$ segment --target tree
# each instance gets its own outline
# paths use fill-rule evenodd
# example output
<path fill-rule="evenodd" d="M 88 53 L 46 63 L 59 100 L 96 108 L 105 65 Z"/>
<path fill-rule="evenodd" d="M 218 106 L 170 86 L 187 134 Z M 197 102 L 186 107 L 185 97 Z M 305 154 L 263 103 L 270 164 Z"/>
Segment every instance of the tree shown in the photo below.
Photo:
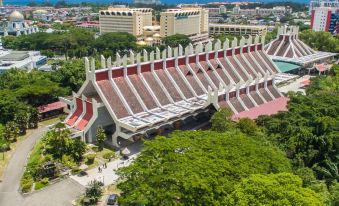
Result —
<path fill-rule="evenodd" d="M 102 183 L 98 182 L 100 181 L 92 180 L 87 186 L 85 193 L 85 199 L 87 199 L 90 206 L 91 205 L 96 204 L 101 196 L 102 196 L 103 192 L 101 187 Z"/>
<path fill-rule="evenodd" d="M 86 150 L 86 144 L 82 141 L 78 139 L 71 139 L 70 135 L 71 131 L 67 128 L 66 128 L 64 124 L 60 123 L 58 123 L 54 128 L 45 135 L 42 141 L 43 141 L 44 145 L 44 153 L 48 155 L 52 155 L 53 158 L 57 160 L 62 160 L 64 154 L 65 155 L 72 157 L 74 161 L 78 162 L 81 161 Z"/>
<path fill-rule="evenodd" d="M 331 33 L 327 32 L 314 32 L 310 30 L 305 30 L 301 32 L 300 32 L 299 36 L 302 41 L 313 48 L 313 49 L 321 51 L 336 52 L 338 52 L 339 50 L 339 39 L 332 36 Z"/>
<path fill-rule="evenodd" d="M 182 34 L 174 34 L 176 35 L 168 36 L 162 39 L 162 42 L 167 46 L 169 46 L 173 48 L 178 47 L 180 45 L 185 48 L 186 47 L 191 43 L 191 40 L 186 35 Z"/>
<path fill-rule="evenodd" d="M 78 91 L 82 85 L 86 78 L 84 62 L 83 60 L 71 60 L 67 61 L 62 65 L 60 67 L 55 73 L 52 77 L 52 81 L 59 82 L 61 86 L 65 88 L 69 88 L 69 91 Z"/>
<path fill-rule="evenodd" d="M 23 135 L 26 134 L 26 130 L 28 126 L 29 118 L 29 114 L 25 111 L 21 111 L 23 110 L 19 111 L 15 114 L 14 119 L 15 122 L 19 129 L 19 133 Z"/>
<path fill-rule="evenodd" d="M 339 130 L 338 126 L 339 100 L 339 95 L 338 90 L 339 78 L 336 72 L 336 65 L 331 75 L 319 77 L 312 79 L 311 84 L 305 96 L 297 93 L 289 93 L 289 101 L 288 105 L 289 111 L 276 114 L 277 115 L 259 117 L 257 120 L 258 125 L 263 126 L 267 135 L 272 142 L 284 150 L 289 158 L 291 158 L 293 163 L 296 168 L 300 168 L 307 167 L 312 169 L 317 179 L 326 181 L 327 185 L 330 185 L 339 178 L 338 166 L 339 160 L 337 156 L 339 152 Z"/>
<path fill-rule="evenodd" d="M 240 183 L 236 186 L 234 191 L 229 195 L 228 200 L 228 205 L 250 205 L 274 205 L 278 206 L 295 205 L 312 205 L 317 206 L 324 205 L 324 202 L 321 196 L 312 190 L 307 188 L 302 187 L 302 181 L 299 177 L 294 175 L 290 173 L 279 173 L 277 174 L 266 174 L 268 175 L 256 174 L 252 175 L 247 178 L 242 179 Z"/>
<path fill-rule="evenodd" d="M 119 198 L 119 204 L 126 205 L 136 205 L 140 204 L 149 205 L 225 205 L 227 195 L 233 191 L 235 186 L 242 178 L 246 178 L 251 174 L 265 174 L 291 171 L 290 163 L 283 153 L 276 148 L 263 145 L 262 142 L 248 137 L 242 133 L 236 131 L 220 133 L 211 131 L 178 131 L 173 133 L 168 137 L 158 137 L 154 140 L 145 142 L 144 149 L 132 165 L 122 168 L 118 171 L 121 183 L 117 186 L 122 192 Z"/>
<path fill-rule="evenodd" d="M 248 118 L 241 118 L 238 123 L 237 126 L 240 130 L 242 132 L 249 135 L 255 134 L 258 130 L 258 127 L 254 121 Z"/>
<path fill-rule="evenodd" d="M 39 115 L 37 109 L 32 107 L 30 107 L 29 110 L 29 116 L 28 127 L 31 128 L 37 128 L 38 126 L 39 119 Z"/>
<path fill-rule="evenodd" d="M 12 142 L 16 141 L 17 138 L 19 134 L 19 129 L 16 123 L 12 121 L 10 121 L 6 123 L 4 131 L 4 138 L 8 141 L 12 141 Z"/>
<path fill-rule="evenodd" d="M 83 159 L 83 155 L 85 154 L 86 150 L 86 144 L 82 141 L 78 139 L 73 139 L 70 144 L 70 149 L 69 153 L 74 160 L 74 161 L 79 162 Z"/>
<path fill-rule="evenodd" d="M 231 118 L 233 114 L 231 110 L 226 108 L 223 108 L 221 109 L 215 113 L 213 115 L 210 121 L 212 126 L 211 125 L 211 130 L 221 132 L 229 131 L 235 128 L 235 124 L 236 123 L 232 122 Z"/>
<path fill-rule="evenodd" d="M 103 144 L 107 138 L 106 133 L 105 135 L 105 131 L 102 127 L 98 127 L 96 133 L 96 138 L 99 144 L 100 149 L 102 150 Z"/>
<path fill-rule="evenodd" d="M 69 154 L 71 141 L 70 136 L 71 133 L 69 129 L 65 128 L 66 127 L 62 124 L 60 123 L 56 125 L 54 129 L 47 133 L 43 140 L 45 147 L 45 153 L 48 154 L 52 155 L 54 159 L 61 159 L 64 154 Z"/>
<path fill-rule="evenodd" d="M 101 35 L 96 39 L 94 43 L 94 47 L 97 51 L 101 53 L 105 53 L 110 56 L 114 56 L 118 52 L 122 54 L 126 54 L 131 50 L 135 50 L 136 48 L 136 39 L 133 35 L 126 32 L 116 32 L 112 33 L 106 33 Z"/>

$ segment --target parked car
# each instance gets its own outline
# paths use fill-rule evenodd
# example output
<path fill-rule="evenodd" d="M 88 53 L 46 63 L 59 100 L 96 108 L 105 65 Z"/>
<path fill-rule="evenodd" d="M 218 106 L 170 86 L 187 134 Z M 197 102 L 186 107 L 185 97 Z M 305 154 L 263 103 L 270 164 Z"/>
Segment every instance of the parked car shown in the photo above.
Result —
<path fill-rule="evenodd" d="M 118 206 L 118 201 L 117 203 L 118 195 L 116 194 L 110 194 L 107 200 L 107 206 Z"/>

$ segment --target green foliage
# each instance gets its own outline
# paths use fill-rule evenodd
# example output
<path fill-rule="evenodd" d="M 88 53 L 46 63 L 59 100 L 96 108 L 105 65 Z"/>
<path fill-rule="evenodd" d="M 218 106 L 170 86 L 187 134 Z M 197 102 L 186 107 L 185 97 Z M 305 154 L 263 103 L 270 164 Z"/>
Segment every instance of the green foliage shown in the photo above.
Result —
<path fill-rule="evenodd" d="M 256 133 L 258 131 L 258 127 L 254 121 L 248 118 L 241 118 L 238 123 L 237 126 L 240 130 L 242 132 L 248 135 L 252 135 Z"/>
<path fill-rule="evenodd" d="M 38 182 L 35 183 L 35 190 L 38 190 L 45 187 L 49 184 L 49 179 L 48 178 L 44 178 L 42 179 Z"/>
<path fill-rule="evenodd" d="M 52 80 L 59 83 L 64 88 L 68 88 L 69 91 L 78 91 L 82 85 L 86 77 L 85 76 L 85 70 L 84 61 L 79 59 L 79 60 L 66 61 L 59 69 L 55 71 L 54 75 L 52 76 Z"/>
<path fill-rule="evenodd" d="M 116 158 L 115 157 L 115 152 L 109 151 L 111 152 L 107 152 L 103 154 L 103 158 L 108 159 Z"/>
<path fill-rule="evenodd" d="M 21 187 L 21 191 L 24 193 L 27 193 L 31 191 L 33 184 L 33 178 L 31 176 L 27 175 L 26 176 L 24 175 L 20 182 Z"/>
<path fill-rule="evenodd" d="M 89 154 L 87 155 L 86 156 L 86 164 L 89 165 L 93 164 L 96 156 L 95 154 Z"/>
<path fill-rule="evenodd" d="M 136 43 L 136 39 L 133 35 L 126 32 L 116 32 L 112 33 L 106 33 L 101 35 L 95 40 L 94 47 L 98 52 L 103 54 L 106 56 L 115 56 L 116 53 L 119 52 L 122 54 L 127 54 L 130 50 L 134 50 L 137 48 Z"/>
<path fill-rule="evenodd" d="M 85 197 L 89 202 L 88 201 L 89 205 L 91 205 L 96 204 L 101 196 L 102 196 L 103 192 L 101 187 L 101 183 L 95 180 L 93 181 L 91 181 L 87 186 L 85 193 Z"/>
<path fill-rule="evenodd" d="M 174 34 L 176 35 L 168 36 L 162 39 L 162 41 L 166 46 L 170 46 L 170 47 L 174 48 L 179 46 L 179 44 L 183 46 L 184 48 L 188 46 L 191 42 L 191 40 L 186 35 L 182 34 Z"/>
<path fill-rule="evenodd" d="M 131 166 L 122 168 L 118 172 L 122 181 L 117 187 L 123 191 L 119 199 L 119 204 L 126 205 L 136 205 L 140 204 L 151 205 L 225 205 L 227 195 L 233 191 L 236 184 L 243 178 L 247 177 L 251 174 L 265 174 L 291 171 L 289 160 L 285 158 L 282 152 L 275 148 L 263 145 L 260 141 L 249 138 L 242 133 L 236 132 L 221 133 L 210 131 L 178 131 L 171 134 L 169 138 L 163 137 L 158 137 L 154 140 L 145 142 L 145 147 L 141 153 Z"/>
<path fill-rule="evenodd" d="M 6 140 L 9 141 L 13 142 L 16 141 L 16 140 L 18 136 L 20 131 L 19 130 L 18 126 L 15 122 L 11 121 L 9 122 L 7 122 L 4 129 L 4 135 L 3 135 Z"/>
<path fill-rule="evenodd" d="M 233 114 L 231 110 L 227 108 L 222 108 L 213 115 L 210 121 L 211 121 L 211 130 L 215 131 L 220 132 L 230 131 L 235 128 L 235 124 L 231 119 L 231 118 Z"/>
<path fill-rule="evenodd" d="M 294 166 L 298 169 L 296 171 L 304 180 L 306 185 L 310 185 L 313 180 L 309 169 L 301 171 L 297 168 L 301 168 L 307 167 L 312 169 L 317 179 L 321 180 L 325 180 L 328 186 L 339 179 L 338 168 L 339 160 L 338 156 L 339 150 L 339 121 L 338 117 L 339 111 L 339 96 L 338 89 L 339 79 L 337 73 L 338 66 L 335 65 L 332 72 L 332 75 L 319 77 L 312 79 L 310 87 L 307 90 L 307 95 L 289 93 L 290 100 L 288 104 L 289 111 L 270 116 L 262 116 L 257 119 L 258 124 L 264 127 L 269 138 L 273 142 L 283 149 L 286 153 L 293 161 Z"/>
<path fill-rule="evenodd" d="M 239 40 L 239 36 L 232 35 L 218 34 L 220 35 L 216 35 L 214 38 L 214 39 L 218 39 L 222 42 L 220 43 L 224 43 L 226 40 L 227 38 L 230 42 L 231 41 L 235 38 L 238 38 Z"/>
<path fill-rule="evenodd" d="M 102 146 L 105 141 L 107 138 L 106 133 L 105 135 L 105 131 L 102 127 L 98 127 L 96 133 L 96 139 L 99 144 L 100 149 L 102 150 Z"/>
<path fill-rule="evenodd" d="M 3 38 L 3 44 L 5 48 L 13 49 L 18 50 L 35 50 L 42 51 L 42 53 L 55 55 L 54 54 L 62 55 L 64 54 L 68 57 L 81 57 L 85 56 L 90 55 L 93 49 L 92 46 L 94 43 L 94 33 L 90 32 L 89 30 L 77 28 L 72 28 L 67 32 L 56 32 L 50 33 L 40 32 L 29 35 L 24 35 L 14 38 L 8 36 Z"/>
<path fill-rule="evenodd" d="M 329 187 L 329 191 L 331 195 L 331 201 L 332 205 L 336 206 L 339 205 L 339 183 L 337 182 L 333 182 L 331 186 Z"/>
<path fill-rule="evenodd" d="M 300 32 L 299 36 L 302 41 L 313 48 L 314 49 L 321 51 L 335 52 L 339 52 L 339 39 L 338 37 L 334 37 L 328 32 L 314 32 L 309 30 L 305 30 L 301 32 Z"/>
<path fill-rule="evenodd" d="M 77 162 L 81 161 L 86 150 L 86 146 L 85 143 L 78 139 L 71 139 L 70 136 L 70 130 L 60 123 L 52 130 L 47 133 L 42 140 L 43 140 L 44 146 L 44 153 L 47 154 L 52 155 L 53 158 L 61 160 L 65 154 L 66 155 L 67 155 Z"/>
<path fill-rule="evenodd" d="M 314 182 L 316 181 L 316 178 L 314 174 L 313 170 L 307 167 L 300 167 L 302 168 L 298 168 L 295 172 L 295 174 L 299 176 L 302 179 L 304 187 L 305 186 L 309 186 Z"/>
<path fill-rule="evenodd" d="M 46 73 L 34 70 L 28 73 L 22 70 L 12 69 L 0 75 L 0 122 L 4 124 L 9 121 L 15 121 L 23 134 L 27 128 L 33 128 L 37 127 L 38 119 L 38 113 L 35 107 L 55 101 L 58 97 L 68 93 L 66 89 L 61 88 L 57 82 L 51 80 L 51 73 Z"/>
<path fill-rule="evenodd" d="M 256 174 L 252 175 L 247 178 L 242 179 L 240 183 L 236 186 L 234 191 L 229 195 L 228 201 L 228 205 L 246 206 L 257 205 L 274 205 L 278 206 L 297 205 L 301 206 L 304 205 L 314 206 L 318 206 L 325 205 L 320 195 L 316 193 L 312 190 L 307 188 L 302 188 L 302 181 L 299 177 L 294 175 L 290 173 L 279 173 L 277 174 L 267 174 L 269 175 Z"/>

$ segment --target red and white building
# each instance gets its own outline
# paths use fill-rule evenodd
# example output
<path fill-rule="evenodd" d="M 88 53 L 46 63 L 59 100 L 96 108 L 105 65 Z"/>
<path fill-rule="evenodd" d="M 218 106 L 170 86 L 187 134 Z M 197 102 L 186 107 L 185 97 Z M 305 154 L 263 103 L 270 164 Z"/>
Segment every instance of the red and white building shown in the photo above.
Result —
<path fill-rule="evenodd" d="M 339 7 L 315 7 L 311 12 L 311 30 L 316 31 L 323 31 L 327 32 L 336 33 L 338 20 L 339 20 Z"/>
<path fill-rule="evenodd" d="M 274 75 L 280 72 L 263 49 L 264 38 L 260 40 L 257 35 L 256 38 L 227 40 L 222 45 L 219 40 L 214 45 L 210 42 L 203 46 L 200 42 L 195 48 L 192 44 L 184 48 L 168 48 L 162 52 L 158 49 L 154 52 L 134 55 L 132 51 L 129 56 L 121 57 L 117 54 L 117 61 L 113 65 L 111 58 L 105 59 L 102 55 L 101 64 L 102 69 L 96 69 L 94 60 L 85 59 L 86 75 L 86 81 L 78 92 L 73 94 L 73 100 L 71 104 L 71 112 L 64 122 L 73 130 L 73 136 L 82 138 L 85 142 L 95 142 L 96 129 L 100 126 L 112 135 L 112 143 L 117 146 L 118 138 L 127 139 L 155 134 L 168 129 L 176 128 L 180 125 L 191 124 L 198 121 L 201 116 L 210 116 L 221 107 L 229 107 L 234 113 L 234 118 L 245 117 L 255 118 L 262 114 L 271 114 L 286 109 L 287 98 L 282 96 L 274 84 Z M 127 66 L 127 60 L 132 63 Z"/>

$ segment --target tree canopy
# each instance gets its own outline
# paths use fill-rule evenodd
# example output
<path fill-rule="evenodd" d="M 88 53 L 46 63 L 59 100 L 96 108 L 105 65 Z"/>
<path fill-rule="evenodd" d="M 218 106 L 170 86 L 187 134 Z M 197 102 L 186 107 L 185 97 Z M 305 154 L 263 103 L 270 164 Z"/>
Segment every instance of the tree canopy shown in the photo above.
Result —
<path fill-rule="evenodd" d="M 131 166 L 121 169 L 119 173 L 123 182 L 117 186 L 123 191 L 119 201 L 123 205 L 136 205 L 140 204 L 151 205 L 224 205 L 227 201 L 227 195 L 233 191 L 235 186 L 242 178 L 246 178 L 251 174 L 265 174 L 291 171 L 291 166 L 289 160 L 276 148 L 264 145 L 260 142 L 250 138 L 239 132 L 220 133 L 211 131 L 194 131 L 180 132 L 179 131 L 171 134 L 169 138 L 163 137 L 158 137 L 154 140 L 145 142 L 145 147 L 140 155 Z"/>
<path fill-rule="evenodd" d="M 321 196 L 312 190 L 308 188 L 304 188 L 302 185 L 302 180 L 297 176 L 290 173 L 279 173 L 277 174 L 266 174 L 268 175 L 257 174 L 251 175 L 247 178 L 242 179 L 240 183 L 235 186 L 235 190 L 230 194 L 227 205 L 242 206 L 268 205 L 283 206 L 300 206 L 304 205 L 315 206 L 319 206 L 324 205 L 324 203 Z"/>
<path fill-rule="evenodd" d="M 167 46 L 174 48 L 179 46 L 179 44 L 185 48 L 187 46 L 191 43 L 191 40 L 186 35 L 182 34 L 174 34 L 176 35 L 168 36 L 162 39 L 163 43 Z"/>
<path fill-rule="evenodd" d="M 337 93 L 324 91 L 320 92 L 305 95 L 299 94 L 290 94 L 290 100 L 288 105 L 289 111 L 270 116 L 265 116 L 258 118 L 257 122 L 265 128 L 269 137 L 286 152 L 289 157 L 293 159 L 294 164 L 299 167 L 304 166 L 312 168 L 320 179 L 335 180 L 339 178 L 337 165 L 339 161 L 337 155 L 339 152 L 339 124 L 338 120 L 339 108 L 339 94 Z"/>
<path fill-rule="evenodd" d="M 302 41 L 311 47 L 316 50 L 322 51 L 335 52 L 339 52 L 339 39 L 337 36 L 333 36 L 328 32 L 314 32 L 309 30 L 305 30 L 301 32 L 300 32 L 299 36 Z"/>

